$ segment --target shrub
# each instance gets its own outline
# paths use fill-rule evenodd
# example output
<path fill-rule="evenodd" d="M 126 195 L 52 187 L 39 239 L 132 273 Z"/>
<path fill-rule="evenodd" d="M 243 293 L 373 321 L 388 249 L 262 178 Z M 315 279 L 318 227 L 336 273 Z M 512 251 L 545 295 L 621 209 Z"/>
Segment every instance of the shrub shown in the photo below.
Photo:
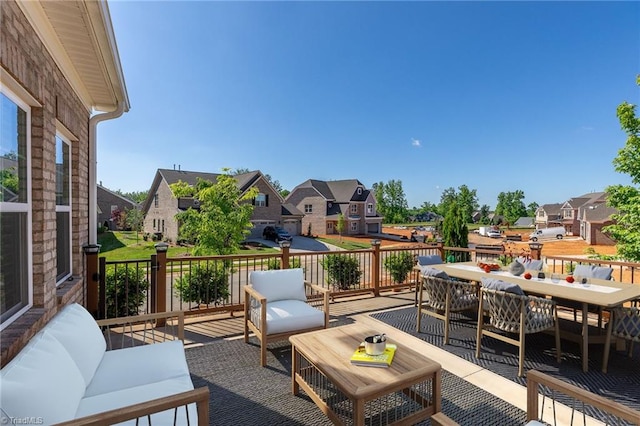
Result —
<path fill-rule="evenodd" d="M 267 269 L 270 270 L 277 270 L 281 269 L 281 260 L 278 258 L 269 258 L 267 264 Z M 290 258 L 289 261 L 289 269 L 300 268 L 301 266 L 301 262 L 299 258 Z"/>
<path fill-rule="evenodd" d="M 346 255 L 336 254 L 327 255 L 321 263 L 323 267 L 327 270 L 328 276 L 327 280 L 329 284 L 341 290 L 346 290 L 358 284 L 360 280 L 361 272 L 359 269 L 359 264 L 358 259 Z"/>
<path fill-rule="evenodd" d="M 176 280 L 175 287 L 183 301 L 204 304 L 212 304 L 217 305 L 224 302 L 230 295 L 228 285 L 228 269 L 223 265 L 216 265 L 209 264 L 205 265 L 195 265 L 191 270 L 191 272 Z"/>
<path fill-rule="evenodd" d="M 566 266 L 565 267 L 566 273 L 570 275 L 573 274 L 574 269 L 575 271 L 576 264 L 572 263 L 568 263 L 564 265 Z"/>
<path fill-rule="evenodd" d="M 139 308 L 144 304 L 149 284 L 144 272 L 140 269 L 132 267 L 120 267 L 109 270 L 106 274 L 105 280 L 106 290 L 106 300 L 107 318 L 120 317 L 139 314 Z"/>
<path fill-rule="evenodd" d="M 386 257 L 383 262 L 384 266 L 389 272 L 395 283 L 403 283 L 413 268 L 415 264 L 414 258 L 412 254 L 408 252 L 399 252 L 397 253 L 393 253 Z"/>

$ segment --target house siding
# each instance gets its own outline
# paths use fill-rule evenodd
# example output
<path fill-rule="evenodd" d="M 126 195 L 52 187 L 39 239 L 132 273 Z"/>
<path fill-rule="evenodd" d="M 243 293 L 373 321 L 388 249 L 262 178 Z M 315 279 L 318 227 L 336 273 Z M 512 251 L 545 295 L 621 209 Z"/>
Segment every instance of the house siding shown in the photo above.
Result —
<path fill-rule="evenodd" d="M 88 134 L 90 113 L 75 93 L 25 17 L 16 2 L 9 0 L 0 2 L 0 64 L 14 80 L 33 96 L 43 106 L 31 108 L 31 164 L 32 194 L 32 222 L 33 308 L 5 328 L 0 334 L 2 366 L 6 364 L 26 343 L 63 305 L 73 302 L 84 302 L 84 274 L 82 246 L 89 241 L 88 181 L 89 147 Z M 56 288 L 56 166 L 55 139 L 57 122 L 61 123 L 75 138 L 71 141 L 72 178 L 71 182 L 72 227 L 71 244 L 73 279 Z"/>
<path fill-rule="evenodd" d="M 283 222 L 282 215 L 282 205 L 279 194 L 278 194 L 267 184 L 263 178 L 259 178 L 253 186 L 257 188 L 260 193 L 267 195 L 268 201 L 268 206 L 255 206 L 251 217 L 251 221 L 275 221 L 277 226 L 282 226 Z M 263 225 L 257 225 L 251 230 L 250 237 L 255 238 L 261 238 L 264 227 Z"/>
<path fill-rule="evenodd" d="M 97 187 L 97 199 L 100 212 L 98 212 L 98 224 L 101 225 L 107 224 L 108 229 L 113 230 L 121 229 L 118 225 L 111 220 L 111 206 L 117 206 L 118 211 L 125 212 L 136 207 L 135 203 L 127 201 L 115 194 L 99 186 Z"/>
<path fill-rule="evenodd" d="M 158 196 L 158 208 L 153 201 L 154 194 L 148 194 L 152 199 L 149 209 L 145 217 L 144 224 L 144 232 L 150 234 L 162 234 L 162 239 L 174 243 L 178 240 L 178 224 L 174 216 L 181 211 L 178 208 L 178 200 L 173 194 L 170 187 L 163 178 L 159 184 L 156 193 Z M 162 221 L 164 221 L 164 230 L 163 228 Z M 154 227 L 154 219 L 156 227 Z"/>

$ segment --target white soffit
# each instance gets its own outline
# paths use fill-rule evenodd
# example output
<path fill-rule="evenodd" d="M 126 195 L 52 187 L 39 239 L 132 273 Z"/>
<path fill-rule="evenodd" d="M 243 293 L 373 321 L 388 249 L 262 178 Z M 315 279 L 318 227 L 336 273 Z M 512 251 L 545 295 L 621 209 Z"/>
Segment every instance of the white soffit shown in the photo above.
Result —
<path fill-rule="evenodd" d="M 59 1 L 43 0 L 17 2 L 67 79 L 89 110 L 108 111 L 115 110 L 119 102 L 125 102 L 125 111 L 129 109 L 129 104 L 106 1 Z"/>

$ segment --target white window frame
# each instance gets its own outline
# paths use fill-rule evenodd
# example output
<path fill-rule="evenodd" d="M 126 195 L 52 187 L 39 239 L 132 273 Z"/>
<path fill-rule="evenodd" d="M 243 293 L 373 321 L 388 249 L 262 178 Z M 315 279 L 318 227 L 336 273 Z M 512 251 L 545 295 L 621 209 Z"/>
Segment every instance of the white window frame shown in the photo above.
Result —
<path fill-rule="evenodd" d="M 334 227 L 333 224 L 333 222 L 327 222 L 327 229 L 328 231 L 332 231 Z"/>
<path fill-rule="evenodd" d="M 350 207 L 350 213 L 353 214 L 357 214 L 358 212 L 358 205 L 356 204 L 351 204 Z"/>
<path fill-rule="evenodd" d="M 68 205 L 58 205 L 56 201 L 56 213 L 68 213 L 68 221 L 69 219 L 68 227 L 69 231 L 68 238 L 69 246 L 68 273 L 56 281 L 56 286 L 57 286 L 63 283 L 72 275 L 73 265 L 73 244 L 72 237 L 73 233 L 72 224 L 72 169 L 72 145 L 70 139 L 59 130 L 56 133 L 56 151 L 57 149 L 57 137 L 64 143 L 68 145 L 69 164 L 68 174 Z"/>
<path fill-rule="evenodd" d="M 266 195 L 267 194 L 261 193 L 260 193 L 256 195 L 255 200 L 255 207 L 265 207 L 267 206 Z"/>
<path fill-rule="evenodd" d="M 350 224 L 350 231 L 353 232 L 358 232 L 359 230 L 359 223 L 356 221 L 351 221 Z"/>
<path fill-rule="evenodd" d="M 311 204 L 305 204 L 304 206 L 305 214 L 312 214 L 313 212 L 313 205 Z"/>
<path fill-rule="evenodd" d="M 27 297 L 26 304 L 11 316 L 5 319 L 0 325 L 0 331 L 4 329 L 30 309 L 33 305 L 33 253 L 32 230 L 32 181 L 31 177 L 32 173 L 31 156 L 31 128 L 32 124 L 31 111 L 31 107 L 16 94 L 8 88 L 4 80 L 0 86 L 0 92 L 25 112 L 27 125 L 26 128 L 26 141 L 27 195 L 26 203 L 11 203 L 0 202 L 0 211 L 3 213 L 27 213 L 26 235 L 25 236 L 27 247 L 26 271 L 27 287 Z"/>
<path fill-rule="evenodd" d="M 368 203 L 367 206 L 367 214 L 372 214 L 374 210 L 373 207 L 373 203 Z"/>

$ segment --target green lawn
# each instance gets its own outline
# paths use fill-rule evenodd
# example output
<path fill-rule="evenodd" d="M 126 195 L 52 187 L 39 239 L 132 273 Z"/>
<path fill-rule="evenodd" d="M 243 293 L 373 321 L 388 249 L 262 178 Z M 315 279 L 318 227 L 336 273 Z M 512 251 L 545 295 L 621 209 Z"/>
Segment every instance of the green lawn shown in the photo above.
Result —
<path fill-rule="evenodd" d="M 328 243 L 346 250 L 353 250 L 366 249 L 371 248 L 371 243 L 366 243 L 356 242 L 344 240 L 341 243 L 339 238 L 317 238 L 317 240 Z"/>
<path fill-rule="evenodd" d="M 158 242 L 150 241 L 144 241 L 140 232 L 138 240 L 134 231 L 108 231 L 98 235 L 98 242 L 101 246 L 100 253 L 100 257 L 106 257 L 107 261 L 115 261 L 132 260 L 149 259 L 156 251 L 154 245 Z M 183 255 L 191 253 L 191 247 L 174 246 L 170 244 L 167 255 L 169 257 L 179 257 Z M 250 249 L 243 249 L 239 250 L 238 254 L 265 254 L 278 252 L 279 250 L 266 247 L 254 247 Z"/>

